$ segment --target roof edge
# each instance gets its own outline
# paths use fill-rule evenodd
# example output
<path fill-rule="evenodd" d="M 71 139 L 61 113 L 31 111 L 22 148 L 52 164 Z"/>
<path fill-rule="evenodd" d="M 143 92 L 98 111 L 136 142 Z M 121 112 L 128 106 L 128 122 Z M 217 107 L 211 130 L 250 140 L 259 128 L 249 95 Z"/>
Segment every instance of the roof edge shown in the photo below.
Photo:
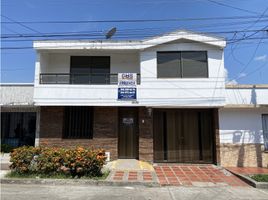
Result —
<path fill-rule="evenodd" d="M 0 83 L 0 86 L 34 86 L 34 83 Z"/>
<path fill-rule="evenodd" d="M 227 89 L 254 89 L 252 88 L 261 89 L 268 89 L 268 84 L 238 84 L 236 85 L 232 84 L 228 84 L 224 87 Z"/>

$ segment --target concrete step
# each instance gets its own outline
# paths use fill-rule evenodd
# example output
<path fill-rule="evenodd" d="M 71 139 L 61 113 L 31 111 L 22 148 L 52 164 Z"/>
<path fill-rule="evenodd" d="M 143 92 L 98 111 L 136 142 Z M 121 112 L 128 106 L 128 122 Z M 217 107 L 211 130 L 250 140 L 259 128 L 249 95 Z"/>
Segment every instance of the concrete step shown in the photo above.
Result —
<path fill-rule="evenodd" d="M 10 170 L 9 166 L 10 166 L 11 163 L 1 163 L 1 168 L 0 169 L 3 170 Z"/>

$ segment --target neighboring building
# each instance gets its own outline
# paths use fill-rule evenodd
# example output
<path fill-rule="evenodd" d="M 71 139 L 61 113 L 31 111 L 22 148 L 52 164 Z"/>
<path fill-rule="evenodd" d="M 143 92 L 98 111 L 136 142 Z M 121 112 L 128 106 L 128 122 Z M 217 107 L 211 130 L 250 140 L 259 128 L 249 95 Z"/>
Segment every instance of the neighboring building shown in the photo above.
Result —
<path fill-rule="evenodd" d="M 220 156 L 222 161 L 222 165 L 227 166 L 259 166 L 268 167 L 268 85 L 226 85 L 226 105 L 222 108 L 220 108 L 219 113 L 220 141 L 221 142 L 220 149 Z"/>
<path fill-rule="evenodd" d="M 115 41 L 111 40 L 95 41 L 76 40 L 70 41 L 37 41 L 33 43 L 37 53 L 35 73 L 33 102 L 37 108 L 37 125 L 35 145 L 62 146 L 72 146 L 81 145 L 98 148 L 103 148 L 110 153 L 111 159 L 124 158 L 134 158 L 154 162 L 209 163 L 213 163 L 225 166 L 268 166 L 268 154 L 264 152 L 264 142 L 267 146 L 268 108 L 268 86 L 225 86 L 225 80 L 223 50 L 226 44 L 223 38 L 186 31 L 178 31 L 161 36 L 139 41 Z"/>
<path fill-rule="evenodd" d="M 0 102 L 1 108 L 1 144 L 7 144 L 16 147 L 24 145 L 34 145 L 36 141 L 35 142 L 36 136 L 36 113 L 38 108 L 34 106 L 33 98 L 34 84 L 21 84 L 7 83 L 5 84 L 1 84 L 1 104 Z"/>

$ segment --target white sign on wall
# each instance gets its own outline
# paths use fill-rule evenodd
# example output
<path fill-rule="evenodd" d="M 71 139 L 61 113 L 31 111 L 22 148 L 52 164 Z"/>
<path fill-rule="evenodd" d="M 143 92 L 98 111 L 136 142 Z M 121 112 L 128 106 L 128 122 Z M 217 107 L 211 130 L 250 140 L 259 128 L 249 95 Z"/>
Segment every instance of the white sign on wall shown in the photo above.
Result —
<path fill-rule="evenodd" d="M 119 87 L 136 87 L 137 81 L 137 74 L 135 73 L 118 73 L 118 83 Z"/>
<path fill-rule="evenodd" d="M 119 73 L 118 76 L 118 100 L 135 100 L 136 98 L 136 92 L 137 78 L 137 74 L 135 73 Z"/>

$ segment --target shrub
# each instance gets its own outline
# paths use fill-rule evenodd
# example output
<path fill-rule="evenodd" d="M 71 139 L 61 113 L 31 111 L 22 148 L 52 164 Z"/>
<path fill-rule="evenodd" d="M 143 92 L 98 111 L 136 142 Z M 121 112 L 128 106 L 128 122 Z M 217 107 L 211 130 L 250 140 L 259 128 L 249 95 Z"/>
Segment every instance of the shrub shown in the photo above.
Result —
<path fill-rule="evenodd" d="M 14 149 L 14 147 L 8 144 L 1 144 L 1 152 L 5 153 L 9 153 L 13 150 L 11 149 Z"/>
<path fill-rule="evenodd" d="M 21 147 L 14 150 L 11 154 L 11 169 L 19 173 L 23 173 L 48 174 L 54 175 L 59 174 L 65 174 L 69 176 L 75 177 L 88 176 L 93 177 L 101 175 L 101 170 L 104 164 L 106 159 L 104 150 L 96 150 L 86 149 L 82 147 L 78 147 L 74 149 L 57 148 L 53 147 L 52 148 L 46 147 Z"/>
<path fill-rule="evenodd" d="M 10 155 L 10 162 L 12 162 L 12 165 L 11 163 L 10 168 L 18 172 L 19 173 L 27 173 L 31 171 L 30 169 L 31 163 L 35 155 L 39 155 L 42 149 L 29 146 L 24 146 L 14 149 L 13 151 Z"/>
<path fill-rule="evenodd" d="M 253 178 L 255 181 L 260 182 L 268 182 L 268 174 L 257 174 L 250 177 Z"/>

